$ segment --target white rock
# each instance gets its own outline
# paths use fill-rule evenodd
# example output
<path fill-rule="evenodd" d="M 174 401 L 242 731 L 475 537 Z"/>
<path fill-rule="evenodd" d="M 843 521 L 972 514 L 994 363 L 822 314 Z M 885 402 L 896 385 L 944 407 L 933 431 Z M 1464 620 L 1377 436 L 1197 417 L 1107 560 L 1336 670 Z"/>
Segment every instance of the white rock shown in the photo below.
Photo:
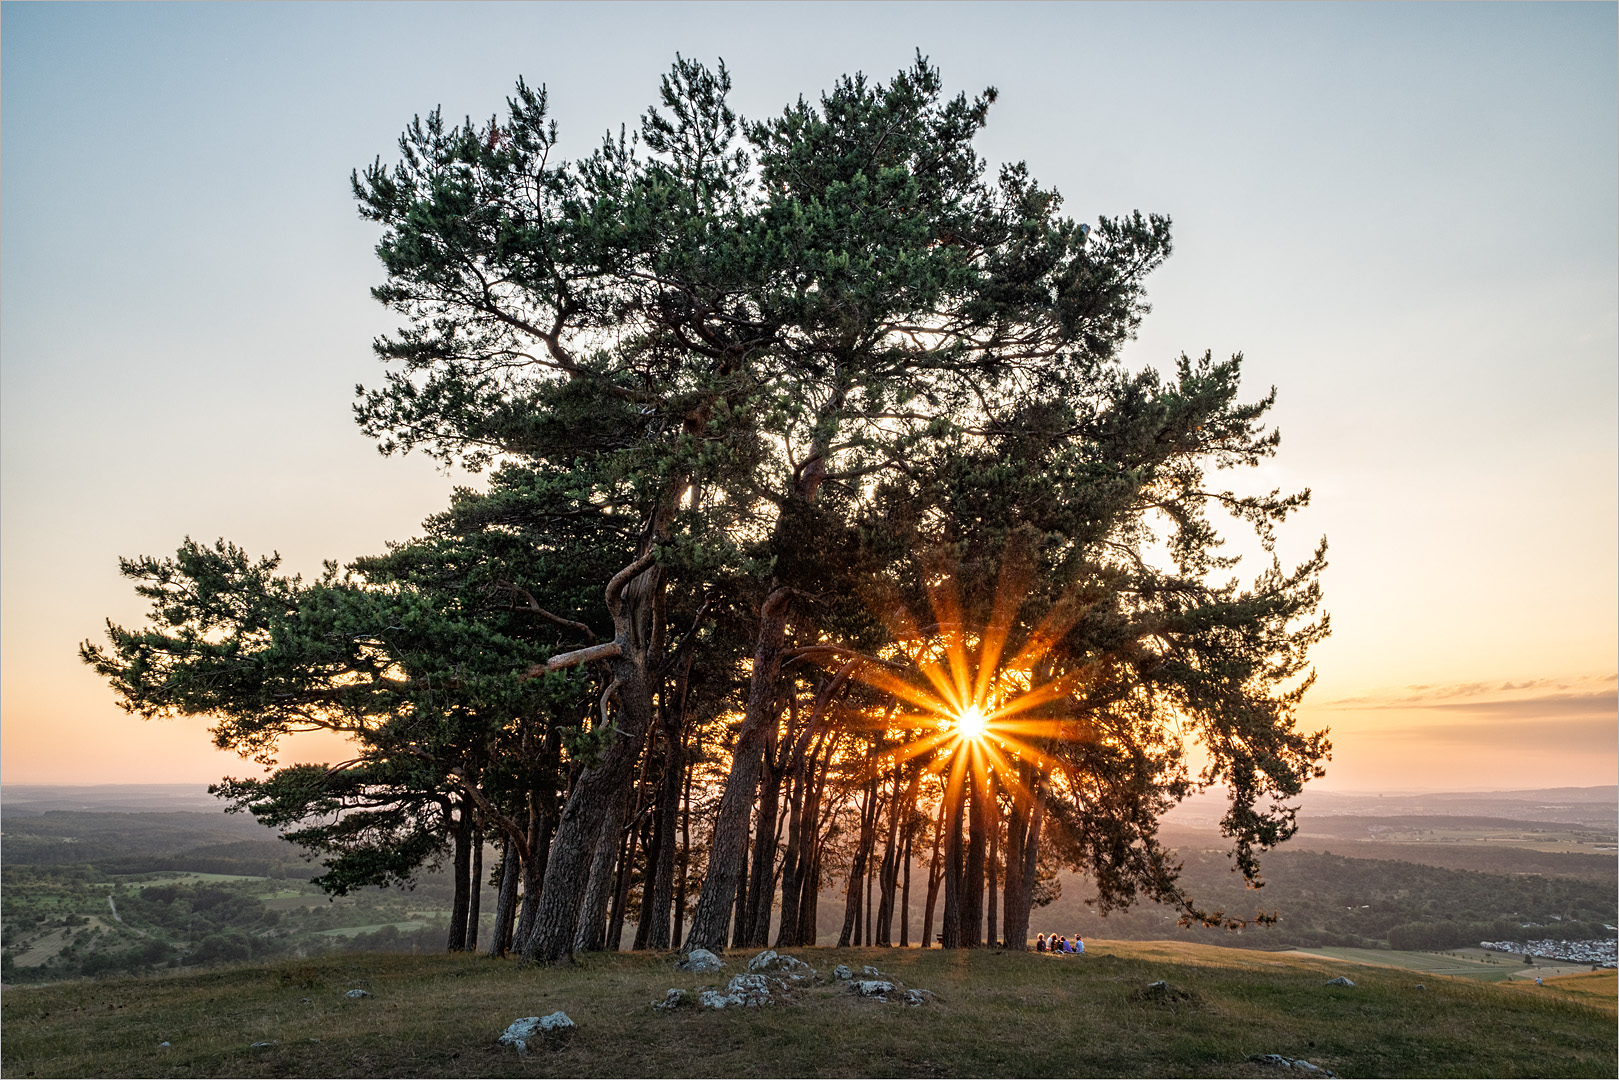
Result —
<path fill-rule="evenodd" d="M 895 990 L 895 985 L 891 981 L 883 980 L 853 980 L 851 984 L 851 990 L 859 996 L 868 997 L 881 997 Z"/>
<path fill-rule="evenodd" d="M 675 988 L 670 988 L 662 1002 L 654 1003 L 652 1007 L 659 1010 L 673 1010 L 685 1003 L 687 996 L 686 990 Z"/>
<path fill-rule="evenodd" d="M 1312 1075 L 1317 1075 L 1336 1080 L 1336 1074 L 1329 1070 L 1323 1068 L 1303 1059 L 1290 1059 L 1282 1055 L 1274 1054 L 1254 1055 L 1250 1060 L 1265 1065 L 1292 1070 L 1299 1070 Z"/>
<path fill-rule="evenodd" d="M 250 1048 L 265 1048 L 278 1045 L 278 1040 L 272 1040 L 270 1041 L 263 1041 L 250 1044 Z"/>
<path fill-rule="evenodd" d="M 848 966 L 840 964 L 834 968 L 834 977 L 839 980 L 851 980 L 854 974 Z"/>
<path fill-rule="evenodd" d="M 866 978 L 871 979 L 881 980 L 890 978 L 886 974 L 881 972 L 873 966 L 867 965 L 862 968 L 862 973 Z"/>
<path fill-rule="evenodd" d="M 679 970 L 699 972 L 712 972 L 721 970 L 724 962 L 714 953 L 705 949 L 693 949 L 680 960 L 676 965 Z"/>
<path fill-rule="evenodd" d="M 761 1006 L 771 1001 L 768 982 L 762 974 L 739 974 L 732 978 L 727 988 L 727 997 L 739 998 L 741 1003 L 750 1006 Z"/>
<path fill-rule="evenodd" d="M 773 950 L 764 950 L 749 960 L 747 967 L 750 972 L 759 972 L 773 969 L 781 957 Z"/>
<path fill-rule="evenodd" d="M 753 972 L 778 971 L 788 973 L 788 977 L 798 980 L 814 974 L 814 969 L 807 963 L 795 957 L 777 953 L 773 950 L 765 950 L 752 958 L 748 964 L 748 971 Z"/>
<path fill-rule="evenodd" d="M 711 989 L 701 991 L 699 998 L 699 1005 L 704 1008 L 717 1009 L 724 1009 L 728 1007 L 737 1007 L 745 1004 L 744 1000 L 738 995 L 723 995 Z"/>
<path fill-rule="evenodd" d="M 539 1034 L 560 1034 L 574 1029 L 577 1025 L 561 1010 L 543 1017 L 528 1017 L 515 1020 L 497 1040 L 499 1044 L 514 1046 L 520 1054 L 526 1054 L 528 1050 L 528 1042 Z"/>
<path fill-rule="evenodd" d="M 345 997 L 352 999 L 358 999 L 371 996 L 368 992 L 362 989 L 356 988 L 346 992 Z"/>
<path fill-rule="evenodd" d="M 168 1041 L 163 1041 L 158 1044 L 159 1048 L 167 1048 L 171 1047 L 171 1043 Z"/>
<path fill-rule="evenodd" d="M 909 989 L 905 992 L 905 1004 L 913 1006 L 922 1006 L 930 1000 L 934 1000 L 936 996 L 932 992 L 921 989 Z"/>
<path fill-rule="evenodd" d="M 1326 985 L 1352 987 L 1356 985 L 1353 981 L 1344 976 L 1340 976 L 1326 982 Z"/>

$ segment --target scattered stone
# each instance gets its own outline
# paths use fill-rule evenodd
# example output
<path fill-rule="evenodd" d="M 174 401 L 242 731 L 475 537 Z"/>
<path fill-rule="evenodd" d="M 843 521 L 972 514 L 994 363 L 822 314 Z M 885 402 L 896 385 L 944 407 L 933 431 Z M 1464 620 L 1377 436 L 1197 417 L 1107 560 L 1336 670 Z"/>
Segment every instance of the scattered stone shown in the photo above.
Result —
<path fill-rule="evenodd" d="M 856 994 L 863 997 L 873 997 L 886 1001 L 885 995 L 893 992 L 896 988 L 894 983 L 886 980 L 872 979 L 868 980 L 851 980 L 851 990 Z"/>
<path fill-rule="evenodd" d="M 312 1003 L 312 998 L 305 997 L 300 999 L 300 1003 Z"/>
<path fill-rule="evenodd" d="M 163 1041 L 158 1044 L 158 1048 L 167 1048 L 171 1047 L 171 1043 L 168 1041 Z"/>
<path fill-rule="evenodd" d="M 844 981 L 851 980 L 853 976 L 853 972 L 848 966 L 840 964 L 834 968 L 834 976 L 837 980 Z"/>
<path fill-rule="evenodd" d="M 1334 986 L 1354 987 L 1356 984 L 1345 976 L 1339 976 L 1328 981 L 1325 985 Z"/>
<path fill-rule="evenodd" d="M 699 1005 L 704 1008 L 717 1009 L 740 1006 L 745 1004 L 740 996 L 721 994 L 711 989 L 704 989 L 699 996 Z"/>
<path fill-rule="evenodd" d="M 708 950 L 699 948 L 690 950 L 676 965 L 679 970 L 698 972 L 713 972 L 720 971 L 723 967 L 723 961 L 714 953 Z"/>
<path fill-rule="evenodd" d="M 932 1000 L 936 1000 L 936 995 L 924 989 L 908 989 L 904 991 L 905 997 L 905 1004 L 912 1006 L 921 1006 Z"/>
<path fill-rule="evenodd" d="M 500 1045 L 513 1045 L 521 1056 L 528 1052 L 530 1042 L 539 1036 L 562 1037 L 571 1033 L 576 1027 L 575 1023 L 561 1010 L 543 1017 L 528 1017 L 515 1020 L 497 1040 Z"/>
<path fill-rule="evenodd" d="M 359 999 L 371 996 L 368 992 L 362 989 L 356 988 L 346 992 L 345 997 L 352 999 Z"/>
<path fill-rule="evenodd" d="M 279 1040 L 272 1040 L 270 1041 L 263 1041 L 250 1044 L 250 1048 L 265 1048 L 278 1045 Z"/>
<path fill-rule="evenodd" d="M 670 988 L 667 992 L 665 998 L 660 1002 L 653 1003 L 652 1008 L 659 1010 L 672 1010 L 678 1008 L 686 1002 L 687 993 L 684 989 Z"/>
<path fill-rule="evenodd" d="M 1414 989 L 1425 992 L 1426 988 L 1424 984 L 1416 984 Z"/>
<path fill-rule="evenodd" d="M 771 971 L 781 972 L 794 981 L 802 981 L 806 978 L 813 977 L 816 973 L 812 966 L 798 958 L 778 953 L 773 950 L 765 950 L 751 959 L 748 964 L 748 971 L 756 973 Z"/>
<path fill-rule="evenodd" d="M 1166 981 L 1160 980 L 1148 984 L 1131 992 L 1129 996 L 1132 1001 L 1160 1004 L 1171 1004 L 1183 1002 L 1195 1003 L 1198 999 L 1194 992 L 1183 988 L 1173 986 Z"/>
<path fill-rule="evenodd" d="M 1290 1059 L 1282 1055 L 1274 1054 L 1255 1055 L 1249 1059 L 1254 1062 L 1278 1068 L 1301 1071 L 1314 1076 L 1336 1079 L 1336 1074 L 1330 1070 L 1325 1069 L 1303 1059 Z"/>
<path fill-rule="evenodd" d="M 867 965 L 862 968 L 862 973 L 866 978 L 880 980 L 890 979 L 892 977 L 881 972 L 873 966 Z"/>

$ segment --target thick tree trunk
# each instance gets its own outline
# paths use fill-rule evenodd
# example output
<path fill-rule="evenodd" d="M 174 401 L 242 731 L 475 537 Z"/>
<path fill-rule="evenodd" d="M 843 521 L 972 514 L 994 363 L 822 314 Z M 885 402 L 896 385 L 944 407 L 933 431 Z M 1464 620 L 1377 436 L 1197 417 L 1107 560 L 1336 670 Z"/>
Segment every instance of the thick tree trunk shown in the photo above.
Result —
<path fill-rule="evenodd" d="M 501 882 L 497 896 L 497 903 L 488 954 L 493 957 L 504 957 L 512 946 L 513 925 L 517 912 L 517 897 L 520 878 L 520 858 L 517 844 L 513 839 L 507 838 L 501 865 Z"/>
<path fill-rule="evenodd" d="M 761 606 L 759 627 L 743 727 L 738 737 L 715 828 L 708 866 L 686 947 L 722 951 L 726 947 L 728 926 L 746 868 L 748 834 L 767 740 L 776 723 L 777 689 L 787 628 L 790 590 L 775 586 Z"/>
<path fill-rule="evenodd" d="M 614 664 L 622 702 L 618 738 L 603 752 L 598 763 L 582 771 L 564 807 L 551 845 L 534 930 L 525 948 L 525 959 L 553 965 L 570 961 L 581 921 L 587 886 L 595 885 L 598 902 L 592 905 L 594 915 L 605 910 L 605 892 L 612 880 L 610 872 L 623 796 L 632 775 L 650 716 L 650 703 L 640 671 L 632 660 Z M 598 846 L 606 846 L 606 864 L 596 875 Z M 598 845 L 597 838 L 608 832 L 602 825 L 612 826 L 604 845 Z"/>

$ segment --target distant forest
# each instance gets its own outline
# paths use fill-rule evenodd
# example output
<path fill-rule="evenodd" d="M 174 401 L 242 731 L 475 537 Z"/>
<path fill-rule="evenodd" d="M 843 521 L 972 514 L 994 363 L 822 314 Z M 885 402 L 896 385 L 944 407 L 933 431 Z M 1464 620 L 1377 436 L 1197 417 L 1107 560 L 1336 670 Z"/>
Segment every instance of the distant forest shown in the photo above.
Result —
<path fill-rule="evenodd" d="M 372 889 L 332 900 L 307 883 L 321 869 L 248 817 L 202 813 L 57 812 L 4 815 L 3 969 L 6 983 L 198 966 L 338 950 L 440 950 L 455 885 L 444 871 L 423 873 L 414 890 Z M 1598 856 L 1550 854 L 1509 847 L 1463 849 L 1468 856 L 1488 859 L 1499 873 L 1284 848 L 1265 856 L 1263 889 L 1247 890 L 1223 853 L 1198 849 L 1191 830 L 1169 830 L 1185 863 L 1184 880 L 1202 904 L 1248 917 L 1261 910 L 1278 913 L 1276 925 L 1236 931 L 1178 927 L 1172 910 L 1146 902 L 1102 918 L 1083 902 L 1091 892 L 1086 878 L 1066 873 L 1049 878 L 1042 892 L 1053 899 L 1035 910 L 1030 931 L 1115 939 L 1171 939 L 1262 949 L 1331 946 L 1436 950 L 1523 935 L 1527 926 L 1539 936 L 1575 939 L 1609 936 L 1617 915 L 1611 861 L 1605 879 L 1583 860 L 1606 862 Z M 837 939 L 839 906 L 828 902 L 818 934 L 822 945 Z M 1524 872 L 1549 860 L 1578 872 L 1560 876 Z M 482 906 L 487 926 L 495 882 L 486 880 Z M 1453 845 L 1398 845 L 1406 852 Z M 914 932 L 921 924 L 919 902 L 910 913 Z M 1359 845 L 1383 854 L 1393 845 Z"/>

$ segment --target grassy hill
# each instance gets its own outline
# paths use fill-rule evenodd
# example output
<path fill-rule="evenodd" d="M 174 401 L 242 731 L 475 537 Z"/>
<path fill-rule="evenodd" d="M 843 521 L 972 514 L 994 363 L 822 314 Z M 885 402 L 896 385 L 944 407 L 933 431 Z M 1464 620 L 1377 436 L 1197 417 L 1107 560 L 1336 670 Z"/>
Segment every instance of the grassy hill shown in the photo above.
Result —
<path fill-rule="evenodd" d="M 758 1009 L 653 1011 L 667 989 L 719 986 L 744 963 L 735 955 L 720 976 L 678 972 L 667 956 L 602 954 L 560 971 L 467 956 L 344 955 L 146 979 L 84 981 L 5 990 L 0 1068 L 6 1076 L 625 1076 L 1299 1076 L 1250 1060 L 1265 1053 L 1305 1059 L 1344 1076 L 1613 1076 L 1618 1053 L 1611 991 L 1499 985 L 1321 959 L 1166 942 L 1097 942 L 1083 959 L 993 951 L 797 949 L 815 967 L 874 964 L 908 985 L 932 990 L 938 999 L 922 1008 L 857 998 L 835 981 L 799 991 L 792 1002 Z M 494 1041 L 511 1020 L 561 1009 L 579 1025 L 573 1037 L 520 1058 Z M 1343 973 L 1355 987 L 1326 985 Z M 366 989 L 370 997 L 346 998 L 350 988 Z"/>

